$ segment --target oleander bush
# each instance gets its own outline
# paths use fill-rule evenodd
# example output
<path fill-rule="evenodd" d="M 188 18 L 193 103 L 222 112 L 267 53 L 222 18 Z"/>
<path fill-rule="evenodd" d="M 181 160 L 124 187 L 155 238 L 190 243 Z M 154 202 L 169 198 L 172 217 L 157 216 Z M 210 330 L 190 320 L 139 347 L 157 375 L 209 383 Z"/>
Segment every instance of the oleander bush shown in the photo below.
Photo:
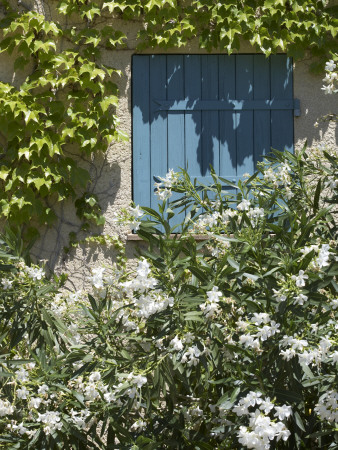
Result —
<path fill-rule="evenodd" d="M 126 270 L 122 254 L 118 265 L 92 268 L 90 292 L 72 292 L 60 287 L 60 279 L 47 279 L 42 267 L 32 265 L 18 256 L 21 245 L 8 245 L 8 236 L 3 236 L 1 257 L 0 384 L 0 446 L 11 449 L 229 449 L 242 448 L 265 449 L 332 449 L 338 447 L 338 333 L 337 234 L 338 156 L 336 151 L 320 148 L 309 152 L 305 149 L 298 154 L 276 152 L 258 167 L 258 172 L 235 185 L 213 173 L 214 185 L 200 186 L 183 171 L 178 174 L 171 172 L 156 184 L 160 203 L 158 211 L 133 205 L 116 219 L 133 227 L 148 245 L 138 258 L 135 269 Z M 194 234 L 204 235 L 204 240 L 196 240 Z M 173 191 L 176 199 L 170 202 Z"/>

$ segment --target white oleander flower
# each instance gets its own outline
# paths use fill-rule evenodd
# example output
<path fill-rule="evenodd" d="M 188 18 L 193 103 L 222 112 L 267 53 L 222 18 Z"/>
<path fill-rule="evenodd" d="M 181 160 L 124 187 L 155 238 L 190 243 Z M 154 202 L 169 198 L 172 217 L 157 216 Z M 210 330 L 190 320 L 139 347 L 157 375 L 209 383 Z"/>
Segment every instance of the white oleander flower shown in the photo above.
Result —
<path fill-rule="evenodd" d="M 327 392 L 321 396 L 318 403 L 314 409 L 315 412 L 319 415 L 322 420 L 326 420 L 338 424 L 338 394 L 336 390 L 332 390 Z"/>
<path fill-rule="evenodd" d="M 182 357 L 181 360 L 182 363 L 187 363 L 188 366 L 196 366 L 199 362 L 199 358 L 202 354 L 203 353 L 195 344 L 193 347 L 189 347 Z"/>
<path fill-rule="evenodd" d="M 242 202 L 241 202 L 237 205 L 237 209 L 240 211 L 248 211 L 250 207 L 250 200 L 244 199 L 243 198 Z"/>
<path fill-rule="evenodd" d="M 19 400 L 20 399 L 27 399 L 27 397 L 29 394 L 29 390 L 24 386 L 21 388 L 17 389 L 16 393 Z"/>
<path fill-rule="evenodd" d="M 294 297 L 294 304 L 303 305 L 304 305 L 304 301 L 305 303 L 308 299 L 308 297 L 307 296 L 303 294 L 299 294 L 298 296 Z"/>
<path fill-rule="evenodd" d="M 39 397 L 31 397 L 28 403 L 28 408 L 31 409 L 38 409 L 40 406 L 43 399 Z"/>
<path fill-rule="evenodd" d="M 14 406 L 12 404 L 11 405 L 9 401 L 0 399 L 0 417 L 4 417 L 13 414 L 15 410 Z"/>
<path fill-rule="evenodd" d="M 7 290 L 12 288 L 12 284 L 14 280 L 6 279 L 8 278 L 3 278 L 1 282 L 2 284 L 3 289 L 6 290 Z"/>
<path fill-rule="evenodd" d="M 263 414 L 269 414 L 271 410 L 275 407 L 273 403 L 271 401 L 269 397 L 268 397 L 264 399 L 263 399 L 260 405 L 259 404 L 259 409 L 265 413 Z"/>
<path fill-rule="evenodd" d="M 21 423 L 17 425 L 14 423 L 12 423 L 7 425 L 7 428 L 14 432 L 16 432 L 20 434 L 20 435 L 24 435 L 25 434 L 30 435 L 31 431 L 30 431 Z"/>
<path fill-rule="evenodd" d="M 89 382 L 93 383 L 99 381 L 101 378 L 101 374 L 98 372 L 92 372 L 90 376 L 89 377 Z"/>
<path fill-rule="evenodd" d="M 97 385 L 94 383 L 89 383 L 85 386 L 84 393 L 85 399 L 89 401 L 93 401 L 98 398 L 100 397 L 99 391 L 97 389 Z"/>
<path fill-rule="evenodd" d="M 104 274 L 105 268 L 100 267 L 102 268 L 96 268 L 92 269 L 92 277 L 89 277 L 89 281 L 90 280 L 92 285 L 97 289 L 103 289 L 104 287 L 103 272 Z"/>
<path fill-rule="evenodd" d="M 333 299 L 330 303 L 330 305 L 334 311 L 335 310 L 338 308 L 338 297 L 337 299 Z"/>
<path fill-rule="evenodd" d="M 41 385 L 38 389 L 38 394 L 45 394 L 49 391 L 49 387 L 45 384 Z"/>
<path fill-rule="evenodd" d="M 45 275 L 45 273 L 43 269 L 41 268 L 37 268 L 25 266 L 25 270 L 29 278 L 33 279 L 35 281 L 41 280 Z"/>
<path fill-rule="evenodd" d="M 250 449 L 256 449 L 258 450 L 269 449 L 271 441 L 275 439 L 278 441 L 282 438 L 285 442 L 289 437 L 290 433 L 283 422 L 277 422 L 271 419 L 268 414 L 274 409 L 276 410 L 275 417 L 279 417 L 281 421 L 291 415 L 291 409 L 288 405 L 276 406 L 271 402 L 270 398 L 262 398 L 262 394 L 259 392 L 256 393 L 251 391 L 246 397 L 241 398 L 237 404 L 231 409 L 239 416 L 249 416 L 249 426 L 239 426 L 238 438 L 239 443 Z M 249 412 L 249 408 L 256 408 L 253 412 Z M 219 409 L 222 410 L 222 404 Z"/>
<path fill-rule="evenodd" d="M 195 337 L 193 333 L 189 332 L 187 332 L 184 336 L 183 340 L 185 344 L 186 343 L 189 344 L 195 340 Z"/>
<path fill-rule="evenodd" d="M 244 321 L 240 318 L 236 323 L 237 328 L 235 328 L 239 331 L 246 331 L 250 324 L 248 322 Z"/>
<path fill-rule="evenodd" d="M 320 339 L 319 345 L 321 352 L 325 355 L 332 346 L 332 342 L 326 337 L 324 337 Z"/>
<path fill-rule="evenodd" d="M 43 429 L 47 436 L 57 430 L 61 430 L 62 426 L 61 417 L 60 418 L 60 413 L 56 411 L 46 411 L 46 412 L 42 414 L 38 413 L 38 415 L 37 422 L 41 422 L 45 425 Z"/>
<path fill-rule="evenodd" d="M 283 359 L 287 361 L 291 360 L 292 358 L 296 356 L 296 351 L 293 349 L 285 349 L 287 350 L 282 350 L 280 351 L 280 355 L 282 355 Z"/>
<path fill-rule="evenodd" d="M 134 207 L 130 206 L 129 209 L 130 214 L 136 219 L 137 219 L 143 215 L 143 212 L 141 210 L 139 205 L 138 205 Z"/>
<path fill-rule="evenodd" d="M 315 261 L 316 265 L 320 268 L 324 267 L 329 265 L 329 259 L 331 252 L 329 251 L 330 247 L 329 244 L 323 244 L 319 252 L 318 256 Z"/>
<path fill-rule="evenodd" d="M 287 300 L 287 297 L 283 292 L 275 290 L 276 289 L 272 289 L 274 293 L 273 296 L 274 297 L 276 298 L 277 302 L 283 302 Z"/>
<path fill-rule="evenodd" d="M 279 328 L 281 324 L 277 324 L 275 321 L 271 321 L 270 325 L 264 325 L 262 328 L 258 328 L 258 333 L 257 331 L 256 337 L 260 338 L 262 340 L 260 341 L 265 341 L 269 338 L 280 332 Z"/>
<path fill-rule="evenodd" d="M 36 365 L 36 363 L 32 362 L 28 363 L 25 365 L 25 367 L 27 370 L 32 370 Z"/>
<path fill-rule="evenodd" d="M 309 278 L 308 277 L 307 275 L 304 275 L 304 271 L 302 270 L 300 270 L 298 276 L 294 275 L 291 278 L 296 281 L 296 286 L 299 287 L 304 287 L 305 285 L 305 280 Z"/>
<path fill-rule="evenodd" d="M 147 425 L 147 423 L 141 419 L 139 419 L 135 422 L 134 422 L 130 428 L 130 431 L 134 431 L 136 432 L 141 431 L 146 429 Z"/>
<path fill-rule="evenodd" d="M 214 286 L 211 291 L 207 291 L 207 296 L 209 301 L 214 302 L 218 302 L 222 296 L 222 294 L 219 290 L 217 286 Z"/>
<path fill-rule="evenodd" d="M 325 71 L 333 72 L 336 68 L 336 63 L 332 60 L 330 60 L 326 62 L 325 67 Z"/>
<path fill-rule="evenodd" d="M 108 392 L 104 394 L 104 400 L 108 403 L 112 403 L 110 402 L 116 401 L 116 395 L 112 392 Z"/>
<path fill-rule="evenodd" d="M 324 92 L 326 94 L 330 95 L 336 92 L 336 90 L 333 83 L 330 84 L 326 85 L 325 85 L 321 88 Z"/>
<path fill-rule="evenodd" d="M 70 414 L 71 412 L 71 419 L 72 421 L 78 428 L 83 429 L 86 427 L 86 419 L 90 414 L 89 410 L 87 409 L 81 410 L 80 412 L 76 411 L 73 410 L 75 409 L 71 409 Z"/>
<path fill-rule="evenodd" d="M 139 374 L 140 375 L 133 375 L 132 382 L 134 384 L 139 388 L 140 388 L 145 384 L 147 383 L 147 379 L 146 377 Z"/>
<path fill-rule="evenodd" d="M 287 200 L 289 200 L 294 197 L 294 194 L 292 190 L 287 186 L 285 188 L 285 196 Z"/>
<path fill-rule="evenodd" d="M 151 268 L 150 270 L 150 265 L 147 260 L 143 259 L 139 261 L 138 266 L 136 270 L 137 274 L 138 277 L 145 278 L 150 274 Z"/>
<path fill-rule="evenodd" d="M 300 339 L 294 338 L 296 339 L 291 339 L 291 345 L 294 350 L 304 351 L 304 347 L 306 347 L 309 345 L 307 341 L 308 340 Z"/>
<path fill-rule="evenodd" d="M 245 348 L 252 348 L 255 350 L 259 350 L 260 348 L 260 344 L 259 339 L 255 338 L 257 336 L 253 336 L 249 334 L 244 334 L 239 337 L 239 342 L 245 346 Z"/>
<path fill-rule="evenodd" d="M 164 178 L 162 177 L 156 177 L 162 182 L 157 182 L 154 184 L 156 189 L 155 193 L 158 197 L 160 200 L 164 201 L 171 197 L 172 193 L 171 189 L 178 179 L 178 174 L 173 171 L 171 168 Z"/>
<path fill-rule="evenodd" d="M 334 363 L 338 363 L 338 351 L 334 351 L 330 356 L 331 359 L 332 357 L 332 362 Z"/>
<path fill-rule="evenodd" d="M 292 410 L 291 406 L 283 405 L 281 406 L 275 406 L 276 413 L 275 411 L 274 417 L 278 417 L 279 420 L 283 420 L 286 418 L 290 417 Z"/>
<path fill-rule="evenodd" d="M 261 325 L 262 323 L 267 324 L 269 321 L 270 323 L 270 318 L 269 314 L 265 313 L 254 313 L 251 319 L 250 320 L 256 325 Z"/>
<path fill-rule="evenodd" d="M 174 348 L 173 349 L 177 351 L 181 351 L 183 348 L 183 344 L 182 340 L 179 339 L 177 335 L 170 341 L 170 345 Z"/>

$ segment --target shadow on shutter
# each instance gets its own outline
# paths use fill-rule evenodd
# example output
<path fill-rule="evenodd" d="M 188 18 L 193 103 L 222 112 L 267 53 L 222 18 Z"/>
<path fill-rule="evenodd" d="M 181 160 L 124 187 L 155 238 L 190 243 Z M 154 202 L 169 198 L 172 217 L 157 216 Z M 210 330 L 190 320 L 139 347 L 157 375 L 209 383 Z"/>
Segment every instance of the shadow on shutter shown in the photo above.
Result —
<path fill-rule="evenodd" d="M 191 176 L 204 184 L 211 184 L 210 163 L 217 173 L 235 183 L 246 173 L 253 173 L 256 165 L 269 152 L 271 147 L 281 150 L 285 148 L 293 152 L 293 115 L 299 111 L 299 102 L 293 99 L 292 60 L 284 55 L 274 55 L 267 59 L 262 55 L 134 55 L 133 60 L 132 83 L 133 127 L 133 197 L 136 204 L 157 209 L 157 198 L 154 193 L 154 177 L 165 176 L 169 169 L 177 170 L 181 167 L 186 168 Z M 179 222 L 183 218 L 176 218 L 172 225 Z"/>

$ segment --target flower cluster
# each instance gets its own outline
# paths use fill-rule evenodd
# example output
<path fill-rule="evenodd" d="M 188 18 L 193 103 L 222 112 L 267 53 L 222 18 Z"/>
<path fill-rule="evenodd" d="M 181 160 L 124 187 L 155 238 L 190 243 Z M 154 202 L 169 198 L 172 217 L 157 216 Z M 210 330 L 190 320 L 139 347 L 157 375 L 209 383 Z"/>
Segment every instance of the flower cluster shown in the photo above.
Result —
<path fill-rule="evenodd" d="M 1 400 L 0 398 L 0 417 L 6 416 L 10 415 L 14 413 L 14 406 L 7 400 Z"/>
<path fill-rule="evenodd" d="M 55 294 L 50 303 L 50 309 L 54 315 L 61 318 L 71 317 L 77 314 L 79 310 L 79 306 L 80 302 L 84 300 L 84 294 L 82 291 L 68 292 L 64 292 Z"/>
<path fill-rule="evenodd" d="M 221 212 L 217 211 L 209 213 L 201 213 L 193 222 L 193 226 L 191 232 L 197 232 L 211 235 L 220 230 L 224 230 L 230 223 L 231 219 L 235 219 L 238 224 L 241 220 L 241 213 L 245 213 L 249 217 L 252 227 L 256 227 L 260 219 L 264 218 L 265 213 L 263 208 L 252 206 L 251 201 L 247 199 L 244 199 L 237 205 L 237 209 L 233 209 L 229 208 Z M 242 225 L 246 225 L 244 221 Z"/>
<path fill-rule="evenodd" d="M 278 406 L 271 402 L 270 397 L 263 398 L 261 392 L 256 392 L 250 391 L 245 397 L 241 398 L 239 402 L 232 409 L 239 417 L 246 416 L 250 417 L 248 426 L 240 426 L 238 434 L 238 442 L 250 449 L 264 450 L 270 448 L 270 442 L 276 439 L 277 443 L 280 439 L 287 441 L 291 433 L 282 421 L 289 418 L 292 412 L 291 407 L 287 405 Z M 268 414 L 274 413 L 272 419 Z M 255 408 L 253 412 L 249 410 Z"/>
<path fill-rule="evenodd" d="M 227 226 L 231 218 L 237 217 L 237 211 L 234 209 L 226 209 L 221 213 L 217 210 L 211 213 L 203 213 L 198 216 L 197 220 L 194 219 L 193 224 L 191 232 L 207 233 L 215 228 L 219 227 L 223 227 Z"/>
<path fill-rule="evenodd" d="M 325 393 L 325 394 L 320 397 L 319 401 L 314 410 L 319 415 L 322 420 L 326 420 L 330 422 L 334 422 L 337 427 L 338 423 L 338 392 L 334 390 Z"/>
<path fill-rule="evenodd" d="M 42 280 L 45 275 L 45 273 L 43 269 L 39 267 L 35 267 L 31 266 L 31 267 L 25 265 L 23 268 L 24 268 L 24 270 L 28 276 L 30 278 L 34 281 L 38 281 Z"/>
<path fill-rule="evenodd" d="M 176 335 L 170 342 L 170 348 L 175 352 L 177 360 L 180 360 L 181 363 L 185 364 L 189 367 L 193 366 L 197 366 L 200 362 L 200 357 L 209 353 L 208 349 L 204 345 L 199 342 L 199 346 L 195 344 L 191 346 L 184 349 L 185 344 L 191 344 L 196 338 L 190 333 L 186 333 L 183 339 L 181 339 Z M 203 349 L 199 348 L 203 346 Z"/>
<path fill-rule="evenodd" d="M 129 209 L 129 213 L 131 217 L 132 221 L 131 219 L 130 226 L 131 230 L 137 231 L 139 229 L 140 223 L 141 223 L 139 219 L 143 216 L 143 212 L 141 210 L 139 205 L 135 206 L 136 207 L 130 206 Z"/>
<path fill-rule="evenodd" d="M 325 94 L 330 94 L 337 93 L 338 91 L 338 80 L 337 63 L 333 60 L 331 60 L 326 63 L 325 68 L 326 74 L 324 80 L 323 78 L 324 84 L 321 90 L 324 90 Z M 338 57 L 338 54 L 334 56 Z"/>
<path fill-rule="evenodd" d="M 63 425 L 61 421 L 60 412 L 56 411 L 46 411 L 46 412 L 42 414 L 38 413 L 38 418 L 36 419 L 37 421 L 43 423 L 43 429 L 46 435 L 52 434 L 53 433 L 57 430 L 61 430 L 61 429 Z"/>
<path fill-rule="evenodd" d="M 120 225 L 123 224 L 128 226 L 129 230 L 134 231 L 138 231 L 139 228 L 141 223 L 140 219 L 143 215 L 143 213 L 139 205 L 133 206 L 134 205 L 129 205 L 129 207 L 123 209 L 117 213 L 115 213 L 113 218 L 113 222 Z"/>
<path fill-rule="evenodd" d="M 332 339 L 328 336 L 324 336 L 319 339 L 317 345 L 310 345 L 308 340 L 299 338 L 299 336 L 296 335 L 292 336 L 283 336 L 280 342 L 280 346 L 286 348 L 286 350 L 281 350 L 280 353 L 284 359 L 288 361 L 298 355 L 299 363 L 307 366 L 311 364 L 318 366 L 325 362 L 334 364 L 338 362 L 338 351 L 334 350 L 328 351 L 334 346 Z M 311 328 L 315 329 L 318 327 L 313 327 Z"/>
<path fill-rule="evenodd" d="M 280 324 L 276 322 L 270 318 L 269 314 L 265 313 L 254 313 L 250 319 L 246 321 L 239 319 L 236 323 L 238 331 L 247 331 L 247 333 L 244 333 L 239 336 L 239 342 L 246 348 L 251 348 L 257 351 L 261 351 L 261 343 L 265 341 L 276 334 L 280 332 Z"/>
<path fill-rule="evenodd" d="M 169 169 L 169 171 L 164 178 L 159 176 L 157 178 L 161 181 L 155 183 L 156 194 L 161 201 L 165 201 L 171 197 L 172 195 L 172 188 L 175 184 L 179 178 L 179 174 L 175 172 L 174 171 L 173 169 Z"/>
<path fill-rule="evenodd" d="M 135 291 L 141 292 L 142 293 L 150 289 L 154 289 L 157 283 L 156 279 L 150 276 L 151 272 L 150 265 L 147 260 L 141 259 L 138 263 L 136 270 L 136 276 L 132 279 L 121 284 L 122 287 L 128 296 L 128 297 L 132 297 Z"/>
<path fill-rule="evenodd" d="M 12 285 L 14 280 L 11 280 L 7 278 L 3 278 L 1 281 L 2 287 L 4 290 L 8 290 L 12 288 Z"/>
<path fill-rule="evenodd" d="M 214 286 L 211 291 L 207 291 L 207 296 L 208 298 L 206 302 L 200 305 L 200 307 L 202 310 L 206 318 L 212 318 L 216 315 L 220 313 L 220 311 L 218 303 L 222 297 L 222 293 L 219 291 L 217 286 Z"/>
<path fill-rule="evenodd" d="M 82 375 L 73 380 L 69 382 L 69 386 L 76 389 L 77 391 L 82 393 L 87 405 L 96 400 L 101 399 L 101 395 L 106 403 L 109 403 L 116 398 L 114 395 L 109 389 L 108 385 L 104 384 L 101 379 L 101 373 L 97 371 L 93 371 L 90 375 L 86 381 Z"/>
<path fill-rule="evenodd" d="M 289 200 L 294 196 L 294 192 L 291 189 L 292 180 L 291 173 L 291 169 L 288 163 L 284 163 L 279 165 L 275 168 L 271 167 L 268 168 L 263 171 L 263 178 L 265 182 L 272 183 L 274 188 L 284 187 L 284 193 L 285 197 Z"/>

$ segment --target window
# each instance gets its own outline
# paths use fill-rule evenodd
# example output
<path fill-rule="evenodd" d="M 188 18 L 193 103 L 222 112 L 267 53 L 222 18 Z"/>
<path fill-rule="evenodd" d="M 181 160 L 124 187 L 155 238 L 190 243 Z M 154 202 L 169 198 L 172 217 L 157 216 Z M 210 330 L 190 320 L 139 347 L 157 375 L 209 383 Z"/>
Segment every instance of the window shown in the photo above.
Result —
<path fill-rule="evenodd" d="M 205 183 L 211 182 L 210 169 L 211 164 L 218 174 L 235 182 L 245 173 L 253 173 L 257 162 L 273 148 L 293 150 L 293 116 L 299 114 L 299 102 L 293 99 L 292 60 L 284 55 L 273 55 L 268 59 L 263 55 L 134 55 L 132 71 L 133 145 L 133 198 L 136 204 L 156 208 L 157 199 L 154 193 L 154 176 L 164 176 L 170 168 L 176 170 L 180 167 L 186 168 L 191 176 Z"/>

